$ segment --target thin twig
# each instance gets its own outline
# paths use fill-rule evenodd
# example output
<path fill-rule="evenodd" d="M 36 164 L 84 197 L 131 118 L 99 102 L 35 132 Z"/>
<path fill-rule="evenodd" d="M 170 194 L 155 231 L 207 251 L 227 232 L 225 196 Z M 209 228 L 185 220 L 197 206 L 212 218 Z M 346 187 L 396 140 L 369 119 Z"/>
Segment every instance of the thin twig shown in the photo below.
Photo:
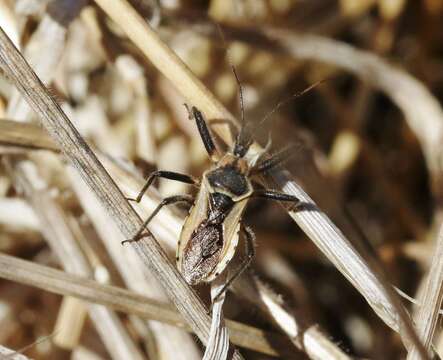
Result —
<path fill-rule="evenodd" d="M 68 217 L 50 193 L 50 188 L 44 178 L 39 176 L 36 163 L 46 163 L 48 154 L 33 154 L 32 161 L 8 157 L 3 160 L 11 170 L 11 175 L 15 180 L 14 184 L 18 191 L 22 190 L 33 207 L 42 225 L 42 233 L 64 269 L 73 273 L 86 276 L 92 276 L 93 270 L 78 244 Z M 85 0 L 75 1 L 57 0 L 50 3 L 41 21 L 24 48 L 24 54 L 39 74 L 41 80 L 48 84 L 52 82 L 55 75 L 54 69 L 58 66 L 65 50 L 68 30 L 70 24 L 80 13 L 86 2 Z M 130 336 L 122 321 L 112 310 L 100 305 L 90 304 L 87 310 L 96 329 L 111 358 L 116 359 L 126 358 L 131 359 L 139 359 L 143 357 L 138 347 Z M 76 347 L 83 326 L 85 310 L 84 304 L 76 300 L 64 298 L 56 325 L 67 331 L 60 331 L 54 339 L 54 343 L 66 348 Z M 9 99 L 6 113 L 8 117 L 17 120 L 14 125 L 10 124 L 12 129 L 19 131 L 21 136 L 26 136 L 25 128 L 35 137 L 36 146 L 46 145 L 48 149 L 58 149 L 48 135 L 42 136 L 43 129 L 33 124 L 26 125 L 18 121 L 30 121 L 35 115 L 18 90 L 14 89 Z M 62 161 L 57 161 L 59 169 L 63 169 Z M 74 312 L 74 316 L 68 316 Z"/>

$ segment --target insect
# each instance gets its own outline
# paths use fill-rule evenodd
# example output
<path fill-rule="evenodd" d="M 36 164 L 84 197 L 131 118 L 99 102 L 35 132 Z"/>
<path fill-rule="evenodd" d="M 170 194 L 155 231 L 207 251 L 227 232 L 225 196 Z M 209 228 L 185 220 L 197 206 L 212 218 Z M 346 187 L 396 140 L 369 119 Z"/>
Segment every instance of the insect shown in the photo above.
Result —
<path fill-rule="evenodd" d="M 217 296 L 221 295 L 249 265 L 255 254 L 254 244 L 255 236 L 252 230 L 242 223 L 242 216 L 250 199 L 261 198 L 292 203 L 295 208 L 301 204 L 297 197 L 269 189 L 257 189 L 253 182 L 252 178 L 277 166 L 287 159 L 295 149 L 291 145 L 264 160 L 266 149 L 259 153 L 250 151 L 253 140 L 251 128 L 252 124 L 245 122 L 242 89 L 234 68 L 232 68 L 239 87 L 241 111 L 241 125 L 232 148 L 223 155 L 219 154 L 202 113 L 195 107 L 190 108 L 185 104 L 190 119 L 195 120 L 203 144 L 213 164 L 211 168 L 203 173 L 201 180 L 181 173 L 160 170 L 151 173 L 137 197 L 129 200 L 140 202 L 144 194 L 156 178 L 164 178 L 198 186 L 199 190 L 195 198 L 188 195 L 178 195 L 165 198 L 155 209 L 132 239 L 127 241 L 136 241 L 143 237 L 144 229 L 164 206 L 181 202 L 188 203 L 191 207 L 182 229 L 178 244 L 176 258 L 177 265 L 185 280 L 191 285 L 212 281 L 224 271 L 234 255 L 239 242 L 239 234 L 240 230 L 245 234 L 247 255 L 239 267 L 228 280 Z M 313 86 L 295 95 L 299 96 L 313 87 Z"/>

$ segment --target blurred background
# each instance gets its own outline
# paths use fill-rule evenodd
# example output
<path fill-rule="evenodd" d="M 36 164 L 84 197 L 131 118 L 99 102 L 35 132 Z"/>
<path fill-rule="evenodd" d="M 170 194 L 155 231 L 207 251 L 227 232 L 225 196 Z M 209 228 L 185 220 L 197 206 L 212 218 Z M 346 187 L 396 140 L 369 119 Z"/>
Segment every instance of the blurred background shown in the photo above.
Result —
<path fill-rule="evenodd" d="M 438 147 L 443 117 L 420 123 L 420 114 L 425 116 L 429 100 L 439 111 L 443 98 L 443 0 L 241 0 L 186 1 L 174 0 L 132 0 L 131 4 L 237 118 L 240 114 L 238 88 L 229 64 L 235 65 L 243 87 L 246 119 L 258 122 L 283 101 L 257 139 L 263 144 L 272 128 L 273 152 L 293 142 L 302 144 L 286 166 L 323 211 L 340 227 L 344 208 L 365 235 L 364 241 L 383 263 L 393 284 L 414 298 L 429 267 L 441 214 L 441 196 Z M 81 134 L 102 156 L 139 181 L 157 168 L 200 176 L 210 163 L 193 122 L 188 120 L 183 97 L 140 53 L 124 34 L 92 1 L 1 0 L 0 23 L 31 62 L 43 78 Z M 406 354 L 398 336 L 379 319 L 361 296 L 292 221 L 278 204 L 253 200 L 243 220 L 256 231 L 258 246 L 251 270 L 269 284 L 300 316 L 320 325 L 335 343 L 351 356 L 379 359 L 398 359 Z M 45 226 L 22 182 L 18 180 L 10 158 L 27 157 L 34 161 L 40 187 L 34 184 L 35 191 L 44 191 L 75 224 L 76 237 L 93 269 L 105 269 L 107 281 L 123 286 L 114 262 L 100 244 L 102 234 L 86 209 L 57 155 L 46 150 L 2 143 L 0 175 L 0 251 L 52 267 L 63 268 L 44 232 Z M 52 332 L 61 316 L 62 296 L 4 280 L 0 282 L 0 344 L 17 350 Z M 49 338 L 27 349 L 26 355 L 38 359 L 90 358 L 104 359 L 111 358 L 90 319 L 85 316 L 74 345 L 61 345 Z M 19 104 L 12 85 L 0 77 L 0 119 L 26 121 L 36 120 L 34 114 Z M 273 329 L 260 313 L 232 294 L 225 305 L 225 316 L 265 329 Z M 169 357 L 153 350 L 159 346 L 146 329 L 141 331 L 128 316 L 118 315 L 143 355 L 152 359 Z M 172 181 L 157 181 L 159 196 L 196 192 L 194 188 Z M 421 92 L 413 93 L 394 71 L 413 81 Z M 272 358 L 249 350 L 241 351 L 248 360 Z M 308 92 L 291 100 L 291 96 L 320 80 L 326 80 Z M 384 66 L 362 66 L 361 54 Z M 441 337 L 435 336 L 436 352 L 441 352 Z M 336 51 L 325 52 L 324 40 Z M 292 358 L 306 358 L 301 351 Z M 221 24 L 222 37 L 214 24 Z M 158 230 L 159 241 L 166 235 Z M 404 306 L 414 309 L 407 300 Z"/>

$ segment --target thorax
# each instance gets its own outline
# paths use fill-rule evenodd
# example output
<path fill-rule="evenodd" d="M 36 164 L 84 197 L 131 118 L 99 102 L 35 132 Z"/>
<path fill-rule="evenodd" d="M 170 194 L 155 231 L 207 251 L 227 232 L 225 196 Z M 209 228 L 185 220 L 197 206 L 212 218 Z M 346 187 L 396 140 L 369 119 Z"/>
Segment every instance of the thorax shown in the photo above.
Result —
<path fill-rule="evenodd" d="M 226 154 L 216 165 L 215 167 L 205 172 L 203 176 L 204 185 L 207 186 L 211 194 L 218 193 L 228 196 L 233 202 L 237 202 L 249 196 L 252 191 L 252 186 L 248 177 L 249 167 L 247 163 L 244 159 L 240 159 L 230 154 Z"/>

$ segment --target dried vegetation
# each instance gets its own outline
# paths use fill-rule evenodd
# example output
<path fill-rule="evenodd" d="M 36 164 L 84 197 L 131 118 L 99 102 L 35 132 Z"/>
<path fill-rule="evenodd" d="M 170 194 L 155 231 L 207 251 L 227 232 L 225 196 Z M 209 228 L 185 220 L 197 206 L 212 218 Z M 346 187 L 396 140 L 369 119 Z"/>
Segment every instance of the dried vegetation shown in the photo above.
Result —
<path fill-rule="evenodd" d="M 143 177 L 158 168 L 199 175 L 210 165 L 194 123 L 188 120 L 183 102 L 195 105 L 206 115 L 222 149 L 231 144 L 238 111 L 238 88 L 228 63 L 234 64 L 243 84 L 247 120 L 259 122 L 278 103 L 319 80 L 328 79 L 308 93 L 281 106 L 272 116 L 273 152 L 293 141 L 301 144 L 291 160 L 259 181 L 299 196 L 306 206 L 296 213 L 270 203 L 252 200 L 244 219 L 257 232 L 257 255 L 251 268 L 233 286 L 222 307 L 234 358 L 343 359 L 362 357 L 377 359 L 424 359 L 426 351 L 443 354 L 438 314 L 443 296 L 442 173 L 443 101 L 443 1 L 360 0 L 356 1 L 213 0 L 208 2 L 127 0 L 0 0 L 0 105 L 0 358 L 22 358 L 10 348 L 36 359 L 201 359 L 212 322 L 207 310 L 210 299 L 209 286 L 189 288 L 171 262 L 185 214 L 182 208 L 166 208 L 150 223 L 151 236 L 136 244 L 122 247 L 119 242 L 131 236 L 165 195 L 191 193 L 196 190 L 176 182 L 159 181 L 138 205 L 129 204 L 124 196 L 134 197 L 143 184 Z M 418 299 L 414 304 L 397 296 L 390 284 Z M 264 127 L 254 147 L 264 144 L 269 127 Z M 47 89 L 36 79 L 11 42 L 13 42 Z M 222 25 L 223 41 L 215 23 Z"/>

